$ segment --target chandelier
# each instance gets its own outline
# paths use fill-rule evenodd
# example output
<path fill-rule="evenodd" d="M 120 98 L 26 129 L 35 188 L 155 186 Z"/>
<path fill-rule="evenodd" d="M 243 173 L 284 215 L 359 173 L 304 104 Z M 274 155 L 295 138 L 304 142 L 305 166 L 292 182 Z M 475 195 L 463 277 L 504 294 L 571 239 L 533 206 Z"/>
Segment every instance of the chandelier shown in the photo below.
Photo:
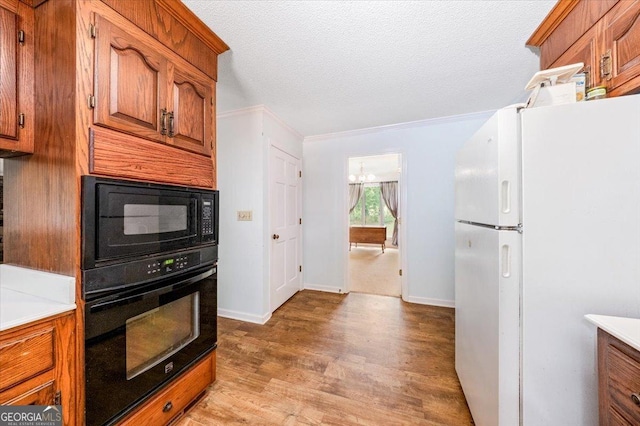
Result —
<path fill-rule="evenodd" d="M 367 181 L 371 181 L 375 180 L 375 175 L 370 173 L 365 175 L 363 167 L 363 162 L 361 162 L 360 165 L 360 174 L 356 176 L 356 175 L 351 174 L 350 176 L 349 174 L 349 181 L 354 182 L 358 181 L 359 182 L 363 183 Z"/>

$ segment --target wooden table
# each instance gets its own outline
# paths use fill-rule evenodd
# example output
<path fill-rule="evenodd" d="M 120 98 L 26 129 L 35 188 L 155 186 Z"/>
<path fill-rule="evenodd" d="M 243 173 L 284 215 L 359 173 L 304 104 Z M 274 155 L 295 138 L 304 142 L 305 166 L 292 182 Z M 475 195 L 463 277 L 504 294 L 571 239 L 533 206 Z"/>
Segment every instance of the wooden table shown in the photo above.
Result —
<path fill-rule="evenodd" d="M 382 252 L 384 253 L 386 237 L 386 227 L 362 226 L 351 226 L 349 232 L 349 241 L 350 243 L 349 250 L 351 250 L 351 244 L 355 243 L 357 248 L 357 243 L 362 243 L 381 244 Z"/>

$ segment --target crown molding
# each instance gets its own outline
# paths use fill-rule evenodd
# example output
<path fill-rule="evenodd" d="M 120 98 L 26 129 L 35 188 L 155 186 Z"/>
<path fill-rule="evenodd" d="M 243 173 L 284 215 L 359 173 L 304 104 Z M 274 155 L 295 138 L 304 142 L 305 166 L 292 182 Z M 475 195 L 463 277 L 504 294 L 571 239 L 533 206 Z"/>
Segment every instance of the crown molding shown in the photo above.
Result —
<path fill-rule="evenodd" d="M 496 110 L 490 110 L 472 113 L 450 116 L 427 119 L 395 124 L 386 125 L 360 129 L 318 135 L 308 136 L 304 138 L 304 142 L 309 142 L 340 138 L 359 136 L 391 130 L 398 130 L 424 126 L 430 126 L 473 119 L 489 118 Z"/>
<path fill-rule="evenodd" d="M 305 137 L 285 122 L 265 105 L 262 104 L 254 106 L 233 110 L 217 114 L 217 119 L 232 117 L 251 113 L 260 112 L 270 116 L 274 120 L 280 125 L 292 133 L 302 141 Z"/>

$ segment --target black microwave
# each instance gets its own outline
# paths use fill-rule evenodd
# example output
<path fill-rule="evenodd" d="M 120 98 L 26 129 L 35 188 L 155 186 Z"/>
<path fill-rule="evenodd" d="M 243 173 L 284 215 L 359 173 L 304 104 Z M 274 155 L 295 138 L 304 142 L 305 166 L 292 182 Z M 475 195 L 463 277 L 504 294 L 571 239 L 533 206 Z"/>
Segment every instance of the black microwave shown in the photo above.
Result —
<path fill-rule="evenodd" d="M 156 254 L 172 252 L 208 245 L 218 245 L 219 192 L 212 190 L 120 180 L 90 176 L 82 176 L 82 269 L 85 270 L 117 262 L 121 262 Z"/>

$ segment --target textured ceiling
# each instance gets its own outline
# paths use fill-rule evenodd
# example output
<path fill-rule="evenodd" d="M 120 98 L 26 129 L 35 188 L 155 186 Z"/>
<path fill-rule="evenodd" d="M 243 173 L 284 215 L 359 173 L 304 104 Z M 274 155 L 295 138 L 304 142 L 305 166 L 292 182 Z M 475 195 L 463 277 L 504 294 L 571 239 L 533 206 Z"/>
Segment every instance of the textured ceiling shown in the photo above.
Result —
<path fill-rule="evenodd" d="M 405 1 L 232 1 L 182 0 L 192 10 L 230 46 L 231 50 L 219 56 L 218 97 L 218 113 L 263 104 L 304 136 L 330 133 L 494 109 L 522 100 L 524 94 L 523 87 L 538 68 L 538 56 L 523 44 L 555 4 L 555 0 L 510 1 L 471 0 Z"/>

